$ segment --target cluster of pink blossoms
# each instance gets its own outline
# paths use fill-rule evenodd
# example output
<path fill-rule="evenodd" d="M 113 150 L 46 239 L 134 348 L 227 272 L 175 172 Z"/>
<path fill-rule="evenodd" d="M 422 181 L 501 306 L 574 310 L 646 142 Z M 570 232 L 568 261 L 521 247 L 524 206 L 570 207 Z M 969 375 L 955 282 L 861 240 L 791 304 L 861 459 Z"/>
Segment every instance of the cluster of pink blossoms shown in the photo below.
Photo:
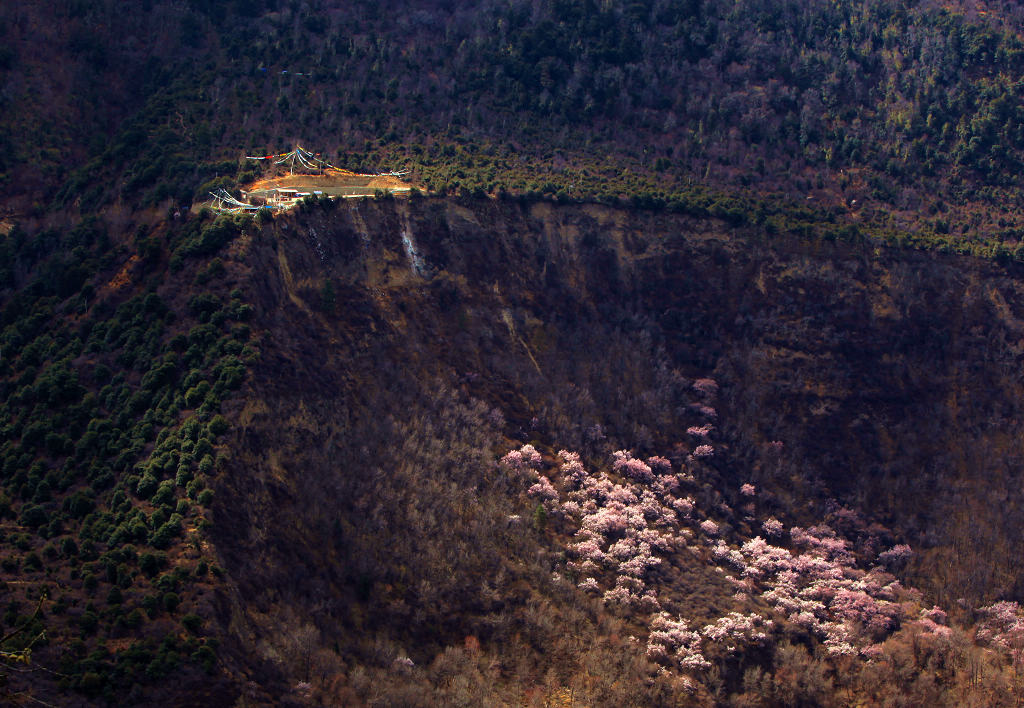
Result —
<path fill-rule="evenodd" d="M 709 437 L 711 432 L 714 428 L 714 426 L 710 424 L 705 424 L 700 426 L 692 426 L 687 429 L 687 434 L 697 438 L 706 439 Z"/>
<path fill-rule="evenodd" d="M 700 632 L 690 630 L 687 621 L 682 618 L 673 619 L 668 613 L 662 612 L 652 618 L 650 624 L 650 631 L 647 643 L 647 656 L 655 661 L 670 661 L 683 670 L 705 669 L 711 667 L 711 663 L 707 661 L 702 652 L 703 639 Z"/>
<path fill-rule="evenodd" d="M 925 634 L 942 639 L 949 639 L 952 635 L 952 630 L 947 624 L 947 613 L 937 606 L 935 606 L 931 609 L 922 609 L 919 618 L 915 623 L 918 628 Z"/>
<path fill-rule="evenodd" d="M 592 477 L 583 467 L 577 453 L 562 450 L 559 454 L 563 461 L 561 470 L 568 497 L 562 504 L 562 512 L 579 526 L 570 549 L 577 558 L 569 565 L 587 576 L 579 585 L 583 589 L 599 593 L 601 586 L 594 575 L 614 578 L 613 586 L 602 595 L 606 603 L 655 612 L 660 607 L 654 590 L 648 587 L 649 575 L 663 562 L 657 554 L 671 551 L 676 543 L 672 530 L 677 521 L 676 511 L 662 503 L 664 499 L 679 488 L 679 481 L 667 459 L 658 457 L 644 461 L 634 458 L 627 451 L 617 451 L 613 457 L 613 469 L 628 481 L 621 484 L 615 482 L 604 473 Z"/>
<path fill-rule="evenodd" d="M 719 525 L 712 520 L 708 519 L 700 523 L 700 530 L 708 536 L 716 536 L 719 532 Z"/>
<path fill-rule="evenodd" d="M 744 576 L 760 584 L 764 589 L 761 596 L 792 623 L 819 637 L 830 653 L 852 655 L 895 629 L 901 617 L 901 607 L 896 601 L 900 584 L 880 567 L 865 571 L 857 568 L 845 540 L 837 537 L 828 526 L 817 526 L 810 529 L 795 527 L 791 530 L 793 546 L 804 551 L 796 553 L 770 544 L 759 536 L 741 545 L 738 559 L 733 552 L 724 557 Z"/>
<path fill-rule="evenodd" d="M 713 398 L 717 395 L 719 388 L 717 382 L 710 378 L 697 378 L 692 385 L 692 389 L 705 399 L 709 399 Z"/>
<path fill-rule="evenodd" d="M 601 596 L 603 603 L 645 613 L 658 613 L 661 607 L 657 594 L 658 572 L 663 556 L 685 547 L 690 531 L 682 528 L 682 521 L 691 518 L 696 509 L 693 497 L 683 495 L 682 488 L 694 481 L 689 474 L 675 472 L 669 459 L 656 456 L 642 461 L 627 451 L 614 452 L 611 466 L 619 481 L 602 472 L 594 476 L 587 471 L 577 453 L 563 450 L 558 453 L 562 461 L 557 475 L 540 475 L 540 456 L 528 445 L 507 455 L 501 460 L 510 471 L 534 482 L 527 491 L 549 510 L 577 528 L 569 548 L 573 558 L 567 565 L 584 577 L 577 585 L 581 590 Z M 660 612 L 652 619 L 647 654 L 688 671 L 710 666 L 700 650 L 705 640 L 726 653 L 766 640 L 773 622 L 755 614 L 731 613 L 702 628 L 690 631 L 684 621 Z M 720 526 L 706 517 L 698 526 L 705 538 L 719 536 Z M 733 561 L 743 563 L 745 557 L 738 551 L 732 551 Z"/>
<path fill-rule="evenodd" d="M 529 495 L 540 499 L 546 509 L 549 513 L 558 507 L 559 494 L 550 481 L 546 476 L 541 475 L 536 483 L 531 486 L 528 490 Z"/>
<path fill-rule="evenodd" d="M 615 472 L 626 478 L 641 483 L 648 484 L 654 481 L 654 474 L 651 466 L 638 459 L 632 457 L 628 451 L 620 450 L 613 453 L 613 468 Z"/>
<path fill-rule="evenodd" d="M 539 468 L 542 461 L 540 453 L 531 444 L 526 444 L 519 449 L 511 451 L 501 458 L 501 463 L 513 472 L 520 475 L 529 475 L 536 472 Z"/>
<path fill-rule="evenodd" d="M 978 625 L 976 636 L 978 640 L 988 644 L 1010 654 L 1014 664 L 1018 666 L 1024 663 L 1024 611 L 1017 602 L 1001 601 L 980 609 L 982 618 Z"/>
<path fill-rule="evenodd" d="M 705 656 L 704 641 L 711 642 L 726 654 L 732 654 L 743 648 L 768 642 L 774 625 L 773 621 L 755 613 L 745 614 L 732 612 L 698 630 L 691 630 L 686 620 L 682 618 L 673 618 L 663 611 L 651 619 L 647 645 L 647 656 L 653 660 L 672 663 L 682 670 L 693 670 L 710 668 L 711 664 Z"/>
<path fill-rule="evenodd" d="M 714 419 L 717 418 L 717 411 L 712 407 L 705 404 L 691 404 L 687 407 L 690 411 L 710 419 Z"/>
<path fill-rule="evenodd" d="M 685 493 L 696 480 L 686 469 L 676 473 L 669 460 L 658 456 L 640 460 L 624 449 L 613 453 L 610 472 L 589 473 L 577 453 L 561 450 L 559 468 L 541 475 L 542 456 L 529 444 L 502 457 L 504 467 L 527 482 L 527 495 L 540 501 L 553 519 L 573 534 L 567 566 L 581 577 L 578 588 L 599 597 L 605 604 L 651 615 L 646 653 L 653 660 L 676 670 L 693 671 L 711 667 L 707 657 L 732 653 L 767 642 L 779 630 L 805 632 L 817 637 L 830 654 L 872 659 L 882 655 L 880 643 L 906 619 L 926 636 L 938 639 L 950 636 L 944 611 L 936 607 L 911 620 L 903 617 L 902 587 L 886 570 L 901 567 L 913 554 L 908 546 L 900 545 L 878 555 L 880 565 L 866 571 L 857 567 L 855 556 L 846 539 L 826 525 L 790 529 L 788 549 L 759 536 L 736 546 L 727 542 L 734 533 L 732 525 L 722 525 L 697 511 L 694 499 Z M 685 619 L 663 612 L 658 593 L 664 580 L 662 561 L 670 554 L 686 549 L 696 530 L 721 572 L 733 572 L 723 578 L 735 591 L 734 599 L 743 605 L 768 606 L 787 621 L 779 626 L 757 612 L 731 612 L 704 626 L 691 628 Z M 978 639 L 1013 653 L 1015 661 L 1024 660 L 1024 618 L 1016 603 L 998 603 L 981 611 L 986 617 L 978 632 Z M 690 454 L 687 464 L 699 470 L 699 461 L 714 454 L 709 437 L 714 426 L 707 424 L 687 430 L 700 444 Z M 708 417 L 716 415 L 707 403 L 718 391 L 712 380 L 694 386 L 705 402 L 690 407 Z M 748 521 L 752 521 L 758 490 L 749 481 L 739 487 Z M 785 537 L 785 526 L 772 516 L 760 524 L 766 538 L 778 543 Z M 734 512 L 723 500 L 716 508 L 729 520 Z M 696 557 L 705 557 L 699 546 L 689 549 Z M 778 453 L 783 444 L 772 443 L 769 450 Z M 840 529 L 846 516 L 836 513 Z M 680 458 L 687 454 L 680 444 Z"/>
<path fill-rule="evenodd" d="M 708 444 L 697 445 L 692 454 L 694 458 L 704 458 L 711 457 L 714 453 L 714 447 Z"/>
<path fill-rule="evenodd" d="M 724 645 L 727 652 L 732 653 L 742 646 L 765 643 L 774 625 L 773 620 L 767 619 L 756 613 L 744 614 L 737 612 L 731 612 L 701 629 L 701 633 L 706 639 Z"/>
<path fill-rule="evenodd" d="M 888 568 L 899 568 L 906 564 L 913 555 L 913 552 L 909 545 L 903 544 L 895 546 L 889 550 L 879 554 L 879 561 Z"/>
<path fill-rule="evenodd" d="M 779 537 L 783 535 L 784 531 L 784 526 L 780 521 L 773 517 L 770 517 L 762 523 L 762 530 L 770 537 Z"/>

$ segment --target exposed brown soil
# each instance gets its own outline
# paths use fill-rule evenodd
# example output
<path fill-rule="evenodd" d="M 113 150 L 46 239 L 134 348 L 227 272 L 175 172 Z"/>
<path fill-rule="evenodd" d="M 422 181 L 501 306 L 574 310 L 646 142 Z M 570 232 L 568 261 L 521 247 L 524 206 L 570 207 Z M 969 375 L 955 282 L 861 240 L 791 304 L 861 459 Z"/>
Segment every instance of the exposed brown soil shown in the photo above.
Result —
<path fill-rule="evenodd" d="M 369 175 L 359 174 L 344 170 L 329 170 L 322 175 L 298 174 L 267 178 L 253 183 L 245 187 L 249 191 L 277 188 L 290 188 L 322 191 L 328 194 L 335 192 L 347 194 L 365 189 L 368 196 L 377 190 L 407 190 L 413 186 L 397 177 L 384 175 Z"/>

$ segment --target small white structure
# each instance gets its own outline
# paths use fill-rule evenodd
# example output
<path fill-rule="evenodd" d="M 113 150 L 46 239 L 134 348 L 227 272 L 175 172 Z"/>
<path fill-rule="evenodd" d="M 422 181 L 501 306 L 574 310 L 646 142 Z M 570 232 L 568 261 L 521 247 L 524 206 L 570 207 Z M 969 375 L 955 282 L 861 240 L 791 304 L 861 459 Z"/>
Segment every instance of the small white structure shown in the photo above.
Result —
<path fill-rule="evenodd" d="M 288 208 L 294 206 L 303 199 L 312 195 L 312 192 L 304 192 L 294 188 L 272 187 L 272 188 L 241 192 L 242 199 L 254 206 L 265 206 L 283 208 Z"/>

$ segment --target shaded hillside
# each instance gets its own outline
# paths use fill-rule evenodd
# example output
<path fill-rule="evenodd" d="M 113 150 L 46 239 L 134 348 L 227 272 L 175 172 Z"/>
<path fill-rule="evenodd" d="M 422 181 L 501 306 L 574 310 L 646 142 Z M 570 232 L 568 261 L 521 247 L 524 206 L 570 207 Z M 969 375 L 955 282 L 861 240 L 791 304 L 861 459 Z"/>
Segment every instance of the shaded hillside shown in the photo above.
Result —
<path fill-rule="evenodd" d="M 0 697 L 15 705 L 851 705 L 1010 705 L 1023 693 L 1024 585 L 1015 543 L 1024 528 L 1019 429 L 1023 330 L 1019 170 L 1024 163 L 1022 11 L 1012 3 L 736 1 L 479 4 L 153 1 L 134 7 L 108 2 L 10 3 L 0 8 L 0 605 Z M 279 153 L 297 142 L 321 151 L 331 164 L 365 173 L 410 169 L 409 198 L 306 199 L 291 213 L 215 214 L 199 202 L 272 174 L 243 155 Z"/>
<path fill-rule="evenodd" d="M 949 545 L 956 508 L 975 518 L 999 496 L 1003 517 L 989 528 L 993 566 L 1016 562 L 1004 549 L 1017 523 L 1014 466 L 1020 455 L 1012 433 L 1018 419 L 1019 274 L 981 262 L 781 241 L 730 232 L 719 224 L 593 207 L 557 208 L 475 201 L 458 204 L 415 201 L 367 204 L 281 221 L 275 261 L 265 255 L 260 273 L 283 269 L 288 276 L 276 294 L 260 289 L 259 311 L 273 315 L 274 344 L 268 348 L 268 382 L 284 391 L 316 390 L 328 372 L 338 371 L 328 388 L 368 397 L 395 377 L 361 371 L 360 363 L 405 371 L 400 387 L 440 377 L 503 411 L 509 437 L 544 435 L 552 445 L 582 446 L 589 426 L 600 423 L 609 449 L 634 448 L 651 454 L 681 440 L 675 401 L 636 409 L 629 396 L 656 389 L 657 371 L 716 375 L 728 413 L 722 416 L 733 454 L 756 467 L 757 448 L 775 439 L 786 442 L 786 462 L 757 479 L 801 507 L 801 497 L 832 497 L 862 508 L 916 540 Z M 967 588 L 943 587 L 955 597 L 970 596 L 977 601 L 1019 591 L 1004 581 Z M 400 235 L 408 230 L 428 268 L 423 278 L 412 272 Z M 617 381 L 610 372 L 630 372 L 634 338 L 639 381 Z M 568 385 L 576 392 L 568 399 L 552 390 Z"/>
<path fill-rule="evenodd" d="M 556 658 L 547 689 L 578 679 L 584 651 L 561 646 L 562 621 L 537 615 L 538 607 L 562 607 L 574 642 L 602 636 L 600 616 L 575 615 L 546 577 L 561 562 L 548 534 L 510 534 L 505 517 L 534 513 L 493 462 L 510 440 L 580 450 L 593 463 L 620 448 L 681 461 L 692 448 L 685 428 L 699 422 L 688 387 L 693 378 L 712 373 L 721 387 L 714 458 L 700 465 L 707 484 L 700 504 L 741 506 L 740 485 L 750 481 L 762 490 L 759 511 L 795 525 L 819 524 L 842 509 L 889 528 L 872 542 L 876 554 L 898 541 L 909 541 L 918 553 L 907 577 L 964 622 L 976 616 L 962 608 L 1018 597 L 1020 570 L 1009 548 L 1020 527 L 1013 430 L 1017 386 L 1012 347 L 994 348 L 993 339 L 1013 339 L 1017 321 L 1008 305 L 1020 283 L 1013 274 L 963 259 L 940 262 L 897 252 L 880 254 L 730 233 L 719 224 L 593 207 L 556 209 L 486 201 L 415 200 L 312 209 L 276 222 L 237 256 L 252 270 L 263 357 L 253 373 L 251 393 L 235 412 L 228 472 L 219 478 L 213 535 L 228 574 L 242 589 L 246 644 L 281 662 L 294 681 L 307 681 L 314 650 L 294 648 L 282 627 L 303 627 L 318 648 L 340 642 L 342 657 L 319 654 L 320 675 L 334 690 L 363 692 L 348 661 L 373 669 L 405 655 L 424 667 L 471 635 L 509 676 L 542 678 L 542 657 Z M 691 566 L 685 616 L 714 618 L 725 611 L 726 588 Z M 401 237 L 409 234 L 424 261 L 422 275 L 414 271 Z"/>
<path fill-rule="evenodd" d="M 3 620 L 8 658 L 32 648 L 30 673 L 8 673 L 10 697 L 197 704 L 243 697 L 250 702 L 520 703 L 565 697 L 588 705 L 830 702 L 848 694 L 881 701 L 888 687 L 932 704 L 999 703 L 1011 688 L 1020 568 L 1007 546 L 1020 532 L 1015 425 L 1018 274 L 985 261 L 789 238 L 653 211 L 504 200 L 415 198 L 343 202 L 310 200 L 294 213 L 256 220 L 204 214 L 157 220 L 129 243 L 112 244 L 101 221 L 28 239 L 17 229 L 3 243 L 21 257 L 6 274 L 18 293 L 4 305 L 4 581 L 11 597 Z M 930 665 L 943 667 L 934 683 L 919 682 Z"/>

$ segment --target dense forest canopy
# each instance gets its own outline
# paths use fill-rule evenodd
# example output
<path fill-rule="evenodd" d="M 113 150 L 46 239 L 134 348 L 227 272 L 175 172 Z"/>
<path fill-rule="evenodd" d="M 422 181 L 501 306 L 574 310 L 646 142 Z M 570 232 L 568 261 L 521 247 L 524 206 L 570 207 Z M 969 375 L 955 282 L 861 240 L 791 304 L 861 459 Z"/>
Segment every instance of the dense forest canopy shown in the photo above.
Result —
<path fill-rule="evenodd" d="M 234 177 L 236 161 L 246 150 L 275 150 L 304 136 L 317 137 L 319 148 L 355 167 L 410 166 L 434 189 L 533 192 L 568 198 L 639 198 L 642 204 L 717 203 L 756 220 L 758 208 L 816 208 L 818 220 L 842 219 L 879 236 L 892 224 L 936 244 L 980 243 L 1013 251 L 1019 241 L 1016 178 L 1024 151 L 1020 10 L 1013 4 L 902 2 L 694 2 L 442 4 L 403 2 L 380 6 L 324 3 L 150 3 L 146 12 L 126 13 L 114 3 L 59 3 L 55 21 L 37 5 L 4 9 L 5 141 L 0 169 L 16 194 L 42 180 L 53 188 L 73 176 L 62 198 L 72 193 L 94 203 L 143 192 L 149 202 L 189 201 L 211 177 Z"/>

